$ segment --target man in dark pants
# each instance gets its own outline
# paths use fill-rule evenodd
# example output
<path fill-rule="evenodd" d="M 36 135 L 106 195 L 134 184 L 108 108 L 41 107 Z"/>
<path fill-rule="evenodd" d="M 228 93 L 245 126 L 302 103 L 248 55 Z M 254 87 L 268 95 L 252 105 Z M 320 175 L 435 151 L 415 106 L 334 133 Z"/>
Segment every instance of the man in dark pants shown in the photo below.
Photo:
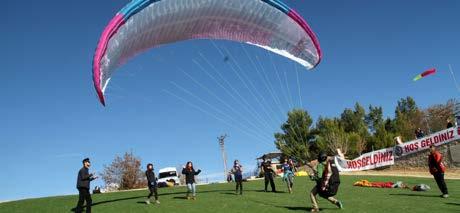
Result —
<path fill-rule="evenodd" d="M 76 211 L 77 213 L 81 213 L 83 209 L 83 204 L 85 200 L 86 202 L 86 212 L 89 213 L 91 212 L 92 198 L 91 200 L 90 189 L 90 182 L 98 178 L 88 172 L 89 168 L 91 165 L 89 158 L 85 158 L 83 161 L 83 167 L 79 170 L 77 180 L 77 188 L 79 192 L 79 199 L 77 204 Z"/>
<path fill-rule="evenodd" d="M 262 168 L 263 173 L 264 171 L 265 188 L 265 192 L 267 192 L 268 184 L 270 181 L 270 187 L 271 185 L 272 192 L 276 192 L 275 184 L 274 182 L 274 178 L 273 178 L 275 173 L 272 168 L 271 161 L 269 160 L 266 161 L 265 156 L 263 159 Z"/>
<path fill-rule="evenodd" d="M 157 187 L 158 189 L 157 179 L 154 172 L 153 164 L 149 163 L 147 166 L 147 169 L 145 173 L 147 178 L 148 188 L 150 193 L 149 194 L 147 197 L 146 203 L 149 204 L 150 204 L 150 200 L 153 194 L 154 196 L 155 202 L 156 204 L 160 204 L 159 200 L 158 199 L 158 194 Z"/>
<path fill-rule="evenodd" d="M 435 179 L 438 186 L 442 193 L 441 197 L 446 198 L 450 197 L 448 196 L 448 190 L 444 179 L 445 167 L 442 161 L 442 155 L 437 151 L 435 146 L 431 145 L 430 148 L 430 154 L 428 158 L 429 169 L 431 174 L 433 175 Z"/>

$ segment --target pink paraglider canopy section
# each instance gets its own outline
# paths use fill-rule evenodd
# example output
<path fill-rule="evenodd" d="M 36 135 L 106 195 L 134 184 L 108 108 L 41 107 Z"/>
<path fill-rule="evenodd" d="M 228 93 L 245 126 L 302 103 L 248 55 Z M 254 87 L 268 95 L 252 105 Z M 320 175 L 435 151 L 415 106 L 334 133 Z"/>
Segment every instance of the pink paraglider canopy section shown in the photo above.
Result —
<path fill-rule="evenodd" d="M 120 65 L 133 56 L 141 52 L 160 45 L 191 39 L 221 39 L 246 43 L 260 47 L 281 55 L 293 60 L 309 69 L 313 68 L 321 62 L 322 54 L 317 38 L 305 20 L 296 12 L 278 0 L 134 0 L 120 10 L 105 28 L 99 40 L 93 60 L 93 83 L 100 101 L 105 106 L 104 92 L 113 73 Z"/>

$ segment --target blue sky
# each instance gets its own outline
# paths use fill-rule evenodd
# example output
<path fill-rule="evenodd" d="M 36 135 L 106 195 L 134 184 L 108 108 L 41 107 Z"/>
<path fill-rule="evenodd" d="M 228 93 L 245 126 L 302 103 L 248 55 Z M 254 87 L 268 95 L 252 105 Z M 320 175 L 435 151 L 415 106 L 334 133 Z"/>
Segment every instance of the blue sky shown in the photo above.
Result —
<path fill-rule="evenodd" d="M 211 42 L 206 40 L 182 42 L 150 50 L 130 61 L 118 70 L 107 90 L 107 107 L 102 107 L 96 98 L 91 79 L 91 64 L 94 50 L 101 32 L 113 15 L 129 1 L 125 0 L 109 1 L 29 1 L 26 8 L 23 2 L 7 0 L 4 4 L 6 18 L 2 19 L 0 39 L 1 47 L 0 93 L 2 98 L 0 105 L 0 159 L 3 164 L 0 179 L 0 200 L 5 200 L 75 193 L 76 175 L 83 157 L 90 157 L 93 162 L 92 171 L 101 172 L 104 164 L 109 164 L 115 156 L 131 150 L 145 162 L 153 162 L 157 168 L 181 165 L 190 159 L 211 178 L 223 170 L 216 137 L 223 133 L 228 133 L 227 148 L 229 162 L 239 158 L 248 170 L 255 167 L 255 158 L 265 152 L 274 150 L 272 135 L 279 127 L 290 107 L 303 107 L 316 119 L 320 116 L 338 116 L 345 107 L 353 107 L 355 102 L 383 106 L 386 116 L 393 116 L 396 100 L 411 95 L 421 107 L 444 102 L 459 96 L 447 67 L 451 63 L 455 74 L 460 79 L 460 31 L 458 21 L 460 17 L 460 2 L 454 0 L 448 1 L 323 1 L 289 0 L 284 1 L 304 16 L 318 36 L 324 53 L 324 61 L 313 71 L 308 71 L 288 60 L 255 47 L 222 41 Z M 438 68 L 438 74 L 414 83 L 410 80 L 417 74 L 431 67 Z M 261 79 L 252 62 L 256 63 L 268 78 L 267 82 Z M 219 51 L 228 51 L 229 61 L 225 62 Z M 225 80 L 221 79 L 212 67 L 216 68 Z M 242 96 L 236 96 L 229 84 Z M 270 93 L 266 87 L 272 87 L 276 93 Z M 242 73 L 243 82 L 235 74 Z M 100 180 L 92 185 L 103 185 Z"/>

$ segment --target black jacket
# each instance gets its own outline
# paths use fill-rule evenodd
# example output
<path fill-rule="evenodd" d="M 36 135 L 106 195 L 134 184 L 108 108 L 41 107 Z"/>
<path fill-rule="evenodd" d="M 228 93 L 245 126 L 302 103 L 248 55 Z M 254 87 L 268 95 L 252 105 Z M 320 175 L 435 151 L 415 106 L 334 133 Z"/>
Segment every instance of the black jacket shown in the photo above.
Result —
<path fill-rule="evenodd" d="M 195 171 L 193 168 L 191 171 L 185 168 L 182 171 L 182 175 L 183 173 L 186 177 L 185 176 L 186 184 L 190 184 L 195 183 L 195 175 L 198 175 L 201 171 L 202 170 Z"/>
<path fill-rule="evenodd" d="M 266 174 L 273 174 L 275 173 L 272 168 L 271 163 L 270 161 L 266 161 L 268 162 L 263 162 L 261 166 L 262 167 L 262 171 Z"/>
<path fill-rule="evenodd" d="M 148 187 L 152 187 L 157 186 L 157 180 L 154 172 L 152 171 L 154 170 L 146 170 L 145 174 L 147 178 L 148 186 Z"/>
<path fill-rule="evenodd" d="M 81 188 L 90 189 L 90 181 L 94 180 L 95 179 L 92 174 L 89 174 L 88 169 L 84 167 L 79 170 L 77 178 L 77 188 Z"/>

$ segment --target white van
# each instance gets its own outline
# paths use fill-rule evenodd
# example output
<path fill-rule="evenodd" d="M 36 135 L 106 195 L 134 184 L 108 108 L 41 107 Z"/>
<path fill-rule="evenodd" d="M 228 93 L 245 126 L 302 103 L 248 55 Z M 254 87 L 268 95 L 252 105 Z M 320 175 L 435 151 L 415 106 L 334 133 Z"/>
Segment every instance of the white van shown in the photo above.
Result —
<path fill-rule="evenodd" d="M 169 182 L 175 185 L 179 185 L 180 184 L 180 180 L 176 169 L 175 167 L 167 167 L 159 170 L 158 184 L 164 185 L 168 182 Z"/>

